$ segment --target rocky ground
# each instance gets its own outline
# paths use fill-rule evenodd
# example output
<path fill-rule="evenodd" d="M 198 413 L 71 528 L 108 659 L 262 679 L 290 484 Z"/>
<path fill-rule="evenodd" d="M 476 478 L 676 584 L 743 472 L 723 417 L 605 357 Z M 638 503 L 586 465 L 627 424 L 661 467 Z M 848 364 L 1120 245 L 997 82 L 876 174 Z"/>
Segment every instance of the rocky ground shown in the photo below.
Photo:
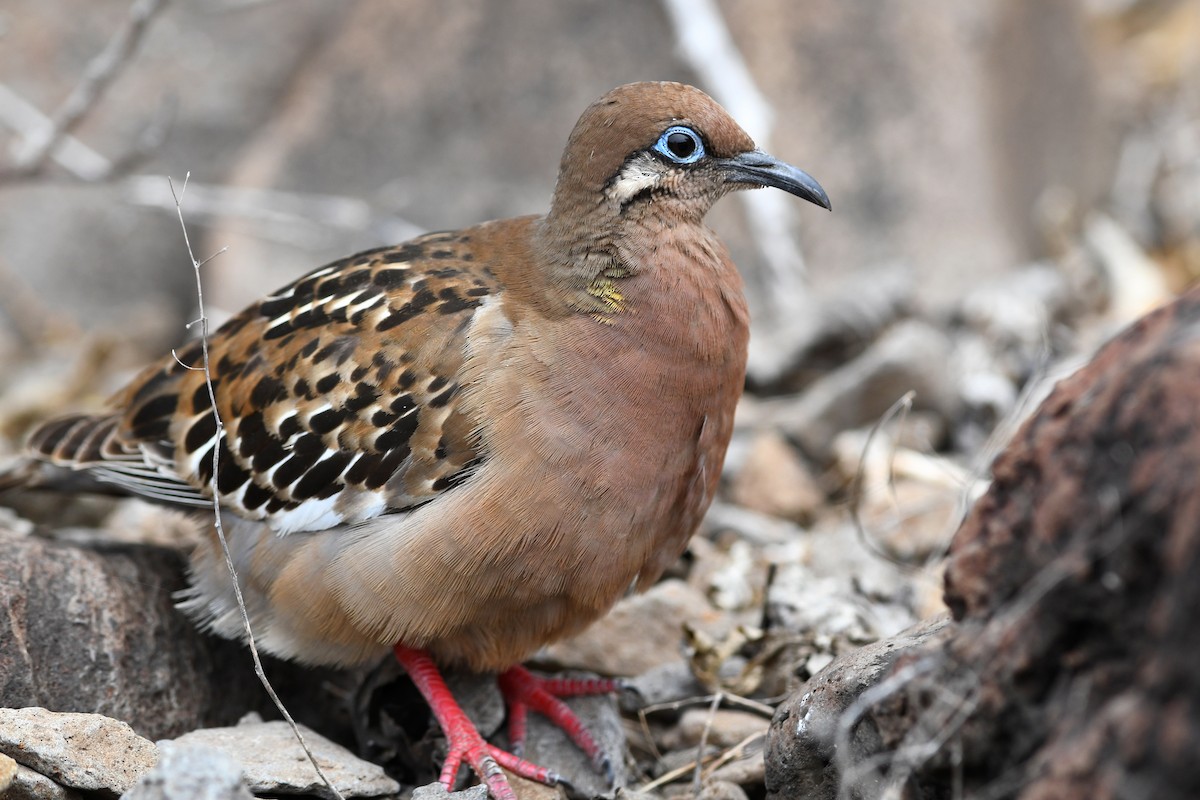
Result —
<path fill-rule="evenodd" d="M 728 202 L 714 221 L 746 266 L 757 322 L 755 353 L 719 497 L 684 558 L 647 594 L 630 597 L 580 637 L 545 648 L 531 666 L 627 677 L 620 697 L 572 701 L 613 755 L 620 796 L 729 798 L 1194 797 L 1200 740 L 1196 598 L 1197 336 L 1200 318 L 1195 293 L 1101 346 L 1200 275 L 1200 67 L 1200 14 L 1189 2 L 1039 2 L 859 14 L 835 4 L 799 22 L 726 4 L 728 27 L 780 114 L 771 148 L 817 173 L 835 200 L 833 222 L 805 217 L 800 228 L 810 274 L 772 300 L 772 258 L 743 207 Z M 329 256 L 436 226 L 537 209 L 550 190 L 535 170 L 553 162 L 576 107 L 611 85 L 650 74 L 701 82 L 688 60 L 651 45 L 671 33 L 670 18 L 639 5 L 616 12 L 528 14 L 530 30 L 466 13 L 434 25 L 433 5 L 417 3 L 403 13 L 364 2 L 344 16 L 305 2 L 280 16 L 264 3 L 218 15 L 172 6 L 154 24 L 145 51 L 162 69 L 133 70 L 80 135 L 120 152 L 157 84 L 193 80 L 174 132 L 140 163 L 92 184 L 69 158 L 0 188 L 0 433 L 10 454 L 32 423 L 63 410 L 94 406 L 141 362 L 171 346 L 195 296 L 174 218 L 142 212 L 150 173 L 212 165 L 187 207 L 203 255 L 235 244 L 207 277 L 218 314 Z M 0 785 L 4 798 L 331 796 L 260 686 L 245 648 L 197 633 L 171 605 L 199 520 L 133 501 L 14 493 L 0 497 Z M 413 688 L 391 662 L 358 672 L 314 671 L 266 658 L 263 667 L 331 782 L 347 797 L 432 796 L 441 739 Z M 614 792 L 574 748 L 534 719 L 528 755 L 566 774 L 582 797 Z M 70 15 L 48 3 L 40 32 L 15 38 L 26 58 L 74 52 Z M 596 47 L 577 62 L 557 50 L 497 72 L 491 39 L 560 41 Z M 481 729 L 503 741 L 503 712 L 490 679 L 454 677 Z M 35 97 L 55 80 L 68 88 L 81 69 L 16 71 L 0 47 L 0 82 Z M 571 107 L 555 129 L 496 123 L 487 152 L 469 132 L 515 105 L 532 116 Z M 418 165 L 407 181 L 376 184 L 356 156 Z M 398 82 L 378 66 L 384 54 L 421 63 L 422 81 Z M 238 36 L 257 42 L 225 63 L 210 54 Z M 485 82 L 498 78 L 542 87 L 534 100 Z M 470 74 L 448 105 L 430 86 Z M 521 797 L 561 797 L 561 790 L 519 784 Z M 463 167 L 448 190 L 438 157 Z M 300 40 L 324 43 L 308 56 L 282 45 Z M 431 31 L 428 41 L 406 34 L 414 18 Z M 109 31 L 128 5 L 107 4 Z M 0 20 L 0 30 L 24 31 L 17 15 Z"/>

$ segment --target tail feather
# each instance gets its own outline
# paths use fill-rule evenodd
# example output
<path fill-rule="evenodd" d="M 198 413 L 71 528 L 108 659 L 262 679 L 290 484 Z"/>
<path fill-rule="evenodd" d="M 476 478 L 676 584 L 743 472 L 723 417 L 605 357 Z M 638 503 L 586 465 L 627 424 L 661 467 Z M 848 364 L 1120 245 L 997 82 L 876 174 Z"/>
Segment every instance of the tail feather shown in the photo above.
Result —
<path fill-rule="evenodd" d="M 81 468 L 113 460 L 142 460 L 137 450 L 121 443 L 116 437 L 120 418 L 115 414 L 100 416 L 77 414 L 49 420 L 34 431 L 27 444 L 27 452 L 57 465 Z"/>
<path fill-rule="evenodd" d="M 106 415 L 75 414 L 47 421 L 33 432 L 26 445 L 27 465 L 15 465 L 10 471 L 0 471 L 0 491 L 17 486 L 78 489 L 80 485 L 90 485 L 107 492 L 120 491 L 171 505 L 202 507 L 211 503 L 200 491 L 174 472 L 169 446 L 127 441 L 121 435 L 121 416 L 114 413 Z"/>

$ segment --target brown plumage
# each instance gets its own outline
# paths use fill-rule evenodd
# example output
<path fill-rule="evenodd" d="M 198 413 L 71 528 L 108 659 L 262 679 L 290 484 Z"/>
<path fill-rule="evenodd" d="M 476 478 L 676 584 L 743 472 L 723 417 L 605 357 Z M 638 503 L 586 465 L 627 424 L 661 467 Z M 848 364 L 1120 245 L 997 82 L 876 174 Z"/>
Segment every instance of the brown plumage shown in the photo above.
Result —
<path fill-rule="evenodd" d="M 229 515 L 226 526 L 259 646 L 270 652 L 309 663 L 348 665 L 378 658 L 398 643 L 478 670 L 508 668 L 543 644 L 578 630 L 607 611 L 629 587 L 646 588 L 679 555 L 713 497 L 744 378 L 748 329 L 741 280 L 723 245 L 701 220 L 713 203 L 732 189 L 770 184 L 828 207 L 821 188 L 804 173 L 764 155 L 716 103 L 695 88 L 669 82 L 618 87 L 586 110 L 569 138 L 549 214 L 498 221 L 352 256 L 321 268 L 247 309 L 214 333 L 209 342 L 217 408 L 227 433 L 219 442 L 203 374 L 168 358 L 139 375 L 117 399 L 111 415 L 51 421 L 32 436 L 29 450 L 38 457 L 159 500 L 194 505 L 209 503 L 213 448 L 218 448 L 217 491 Z M 185 612 L 224 636 L 242 636 L 228 576 L 214 537 L 195 552 Z M 184 364 L 199 363 L 199 345 L 178 353 Z"/>

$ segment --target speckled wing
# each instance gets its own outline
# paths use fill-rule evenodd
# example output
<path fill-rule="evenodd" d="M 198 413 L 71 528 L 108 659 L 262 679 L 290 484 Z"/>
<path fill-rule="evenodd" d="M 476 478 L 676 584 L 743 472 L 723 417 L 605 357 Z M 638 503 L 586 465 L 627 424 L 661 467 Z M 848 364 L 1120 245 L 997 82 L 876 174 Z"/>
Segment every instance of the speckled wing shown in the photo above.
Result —
<path fill-rule="evenodd" d="M 220 442 L 203 371 L 201 346 L 198 340 L 139 376 L 118 399 L 119 414 L 106 417 L 76 417 L 50 422 L 31 437 L 30 450 L 47 461 L 93 472 L 97 478 L 153 499 L 189 505 L 206 504 L 217 449 L 217 488 L 222 504 L 244 517 L 265 520 L 279 532 L 318 530 L 416 506 L 464 479 L 481 459 L 474 436 L 475 424 L 457 409 L 465 335 L 478 306 L 500 289 L 486 266 L 474 263 L 467 233 L 434 233 L 402 245 L 365 252 L 322 267 L 238 314 L 210 337 L 209 357 L 217 408 L 226 432 Z"/>

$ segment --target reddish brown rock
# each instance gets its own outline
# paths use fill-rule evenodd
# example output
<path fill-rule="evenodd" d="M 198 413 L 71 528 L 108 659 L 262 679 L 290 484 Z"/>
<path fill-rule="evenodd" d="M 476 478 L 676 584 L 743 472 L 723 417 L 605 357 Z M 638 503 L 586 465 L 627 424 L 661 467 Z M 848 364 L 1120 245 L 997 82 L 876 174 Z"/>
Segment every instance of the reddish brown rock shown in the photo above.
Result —
<path fill-rule="evenodd" d="M 993 484 L 962 525 L 953 544 L 946 574 L 946 600 L 958 622 L 949 637 L 907 650 L 887 669 L 854 672 L 848 680 L 843 659 L 823 671 L 777 711 L 767 755 L 767 786 L 773 796 L 835 797 L 840 789 L 856 797 L 877 797 L 902 786 L 905 798 L 948 798 L 957 782 L 961 796 L 1019 797 L 1026 800 L 1142 797 L 1191 799 L 1200 795 L 1200 672 L 1196 670 L 1200 639 L 1200 493 L 1195 485 L 1200 463 L 1200 288 L 1146 317 L 1108 343 L 1087 366 L 1059 384 L 995 462 Z M 836 702 L 823 712 L 818 700 L 833 689 Z"/>
<path fill-rule="evenodd" d="M 1140 320 L 1104 347 L 1086 367 L 1060 383 L 995 463 L 993 484 L 957 533 L 947 571 L 947 602 L 964 628 L 949 650 L 951 672 L 977 706 L 962 731 L 966 771 L 979 787 L 1014 769 L 1025 771 L 1020 797 L 1200 797 L 1200 676 L 1196 669 L 1200 643 L 1200 497 L 1196 481 L 1200 464 L 1200 291 L 1195 288 L 1174 303 Z M 979 687 L 968 694 L 968 679 Z"/>

